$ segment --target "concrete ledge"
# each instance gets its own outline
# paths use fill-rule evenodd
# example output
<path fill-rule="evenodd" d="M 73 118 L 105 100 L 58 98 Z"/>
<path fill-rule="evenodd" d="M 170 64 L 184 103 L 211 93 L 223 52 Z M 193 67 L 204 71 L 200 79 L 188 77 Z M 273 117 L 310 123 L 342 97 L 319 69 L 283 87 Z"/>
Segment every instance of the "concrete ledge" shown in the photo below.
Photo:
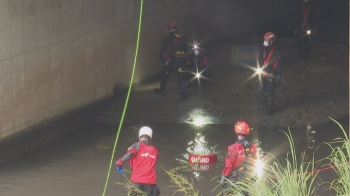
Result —
<path fill-rule="evenodd" d="M 43 145 L 76 130 L 81 129 L 90 124 L 94 123 L 100 114 L 113 102 L 114 98 L 113 95 L 109 97 L 103 98 L 89 105 L 86 105 L 51 119 L 9 136 L 0 140 L 0 163 L 2 163 L 33 150 Z"/>
<path fill-rule="evenodd" d="M 114 86 L 113 95 L 100 99 L 88 105 L 85 105 L 58 116 L 52 119 L 48 120 L 24 130 L 18 132 L 0 140 L 0 163 L 3 163 L 24 154 L 61 137 L 77 130 L 84 128 L 84 127 L 94 123 L 110 104 L 122 97 L 126 95 L 129 86 L 123 87 Z M 158 77 L 158 73 L 133 84 L 136 86 L 142 85 Z"/>

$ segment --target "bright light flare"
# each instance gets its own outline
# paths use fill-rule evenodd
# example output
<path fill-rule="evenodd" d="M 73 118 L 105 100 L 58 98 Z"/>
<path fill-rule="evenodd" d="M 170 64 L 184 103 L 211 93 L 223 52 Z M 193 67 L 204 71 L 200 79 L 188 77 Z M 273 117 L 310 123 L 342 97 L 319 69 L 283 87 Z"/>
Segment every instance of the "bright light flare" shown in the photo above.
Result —
<path fill-rule="evenodd" d="M 263 69 L 261 68 L 257 68 L 256 70 L 256 74 L 260 74 L 259 75 L 263 73 Z"/>
<path fill-rule="evenodd" d="M 194 81 L 195 80 L 197 80 L 199 87 L 201 86 L 201 82 L 200 82 L 202 79 L 210 81 L 212 81 L 211 79 L 204 76 L 203 73 L 209 68 L 207 67 L 204 69 L 200 71 L 199 72 L 198 68 L 196 64 L 196 70 L 195 72 L 189 71 L 194 77 L 189 80 L 188 83 L 190 83 Z"/>
<path fill-rule="evenodd" d="M 216 150 L 217 146 L 210 146 L 207 141 L 206 141 L 204 136 L 199 133 L 200 134 L 196 134 L 196 136 L 194 140 L 189 142 L 188 144 L 187 151 L 189 154 L 204 155 L 213 154 L 213 153 L 217 154 L 219 152 Z M 187 157 L 188 159 L 188 156 Z"/>
<path fill-rule="evenodd" d="M 192 50 L 197 57 L 199 53 L 199 52 L 204 49 L 200 48 L 201 42 L 193 41 L 193 43 L 189 45 L 192 47 L 191 52 Z"/>
<path fill-rule="evenodd" d="M 309 36 L 311 34 L 311 30 L 307 30 L 306 32 Z"/>
<path fill-rule="evenodd" d="M 202 118 L 199 117 L 195 119 L 193 123 L 195 126 L 201 126 L 205 124 L 205 123 Z"/>
<path fill-rule="evenodd" d="M 196 41 L 195 41 L 190 45 L 192 46 L 192 50 L 196 50 L 200 49 L 199 45 L 201 44 Z"/>
<path fill-rule="evenodd" d="M 193 42 L 192 46 L 194 47 L 192 48 L 193 52 L 196 56 L 198 56 L 200 52 L 200 48 L 198 43 L 196 42 L 197 41 Z"/>
<path fill-rule="evenodd" d="M 201 180 L 199 179 L 204 178 L 199 174 L 201 173 L 194 171 L 196 172 L 193 172 L 194 177 L 198 180 Z"/>
<path fill-rule="evenodd" d="M 255 163 L 255 167 L 254 171 L 259 178 L 262 177 L 263 173 L 264 164 L 262 160 L 261 159 L 257 159 Z"/>

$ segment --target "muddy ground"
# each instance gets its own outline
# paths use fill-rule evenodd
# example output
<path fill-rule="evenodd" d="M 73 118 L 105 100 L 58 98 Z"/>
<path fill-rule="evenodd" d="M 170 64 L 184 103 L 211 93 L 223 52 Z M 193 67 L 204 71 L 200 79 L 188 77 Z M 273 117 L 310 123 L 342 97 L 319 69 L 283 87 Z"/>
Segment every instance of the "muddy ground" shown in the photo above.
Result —
<path fill-rule="evenodd" d="M 259 142 L 263 151 L 271 153 L 276 156 L 283 156 L 290 150 L 287 139 L 279 130 L 287 131 L 289 126 L 294 138 L 298 155 L 306 149 L 310 156 L 320 143 L 330 141 L 342 135 L 339 128 L 328 117 L 334 118 L 347 128 L 349 124 L 348 67 L 348 46 L 314 43 L 313 62 L 306 62 L 298 58 L 292 38 L 278 38 L 278 45 L 283 58 L 283 68 L 282 85 L 276 89 L 275 110 L 273 117 L 262 114 L 257 111 L 261 106 L 257 98 L 253 80 L 247 80 L 253 73 L 246 65 L 251 63 L 251 57 L 256 45 L 260 46 L 262 41 L 256 37 L 238 41 L 227 40 L 208 47 L 213 74 L 212 80 L 202 83 L 200 89 L 197 82 L 192 82 L 188 90 L 188 99 L 184 102 L 179 100 L 179 89 L 175 77 L 169 78 L 166 94 L 161 96 L 154 94 L 153 88 L 158 87 L 158 80 L 153 80 L 143 85 L 133 87 L 126 114 L 112 162 L 124 154 L 127 148 L 137 140 L 138 129 L 145 124 L 151 126 L 154 131 L 154 145 L 159 149 L 159 160 L 157 166 L 158 184 L 161 190 L 161 195 L 172 196 L 175 188 L 172 188 L 168 176 L 164 174 L 164 169 L 169 170 L 179 166 L 178 158 L 187 161 L 183 156 L 187 152 L 188 142 L 193 141 L 197 133 L 202 134 L 208 143 L 219 155 L 219 162 L 211 166 L 209 170 L 197 173 L 185 172 L 186 176 L 193 179 L 202 196 L 216 195 L 217 191 L 211 192 L 217 185 L 223 167 L 222 160 L 228 145 L 234 142 L 233 125 L 238 119 L 244 119 L 250 122 L 253 128 L 251 139 Z M 126 98 L 119 98 L 100 115 L 97 121 L 93 121 L 82 129 L 77 130 L 22 156 L 0 165 L 0 195 L 10 196 L 34 195 L 38 196 L 85 195 L 102 195 L 104 189 L 117 130 Z M 116 172 L 113 165 L 105 195 L 126 196 L 126 190 L 115 182 L 125 182 L 125 178 Z M 329 169 L 321 174 L 323 180 L 330 181 L 335 177 Z M 317 157 L 322 158 L 330 152 L 325 148 L 317 152 Z M 315 130 L 312 143 L 306 136 L 309 130 Z M 329 192 L 320 190 L 316 195 L 333 195 Z M 127 163 L 124 169 L 131 170 Z M 197 179 L 196 174 L 202 176 Z"/>
<path fill-rule="evenodd" d="M 206 81 L 199 86 L 196 80 L 192 81 L 188 90 L 187 100 L 182 103 L 179 99 L 179 89 L 175 74 L 169 79 L 165 95 L 160 96 L 153 93 L 153 88 L 159 88 L 158 81 L 153 81 L 134 89 L 128 108 L 126 123 L 132 124 L 143 123 L 192 123 L 198 115 L 210 124 L 232 124 L 238 119 L 247 119 L 253 127 L 266 126 L 276 126 L 291 127 L 309 124 L 317 125 L 329 121 L 328 117 L 341 118 L 349 114 L 349 85 L 348 49 L 347 45 L 338 45 L 315 43 L 312 53 L 313 62 L 307 62 L 298 57 L 298 52 L 291 38 L 279 38 L 277 43 L 283 59 L 282 85 L 276 88 L 274 110 L 274 115 L 271 117 L 257 112 L 261 105 L 256 95 L 256 88 L 253 79 L 248 79 L 255 73 L 247 67 L 255 59 L 249 59 L 251 53 L 258 52 L 254 46 L 261 46 L 261 39 L 254 37 L 238 42 L 228 41 L 216 46 L 211 46 L 212 50 L 208 50 L 210 57 L 210 63 L 213 74 L 211 81 Z M 105 122 L 117 122 L 120 118 L 122 105 L 117 101 L 100 119 Z M 247 55 L 245 59 L 236 55 Z M 178 114 L 182 117 L 177 119 Z"/>

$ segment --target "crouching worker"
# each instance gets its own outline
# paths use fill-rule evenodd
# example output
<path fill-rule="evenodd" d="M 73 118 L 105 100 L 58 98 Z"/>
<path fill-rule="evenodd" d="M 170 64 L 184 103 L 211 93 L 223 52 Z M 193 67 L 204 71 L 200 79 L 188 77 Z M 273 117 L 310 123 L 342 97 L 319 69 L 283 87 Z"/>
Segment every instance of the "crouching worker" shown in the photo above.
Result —
<path fill-rule="evenodd" d="M 140 190 L 146 193 L 147 196 L 158 196 L 160 193 L 160 191 L 156 184 L 156 173 L 155 166 L 157 162 L 158 156 L 158 151 L 155 147 L 151 145 L 152 133 L 153 135 L 152 129 L 146 126 L 139 129 L 139 142 L 135 143 L 128 148 L 127 153 L 116 161 L 117 169 L 118 173 L 124 174 L 123 163 L 130 160 L 130 165 L 132 169 L 131 179 L 130 181 Z"/>
<path fill-rule="evenodd" d="M 199 76 L 196 76 L 196 73 L 200 73 L 200 75 L 205 77 L 210 78 L 212 74 L 211 70 L 209 69 L 208 60 L 208 54 L 201 48 L 199 43 L 195 42 L 194 41 L 193 48 L 189 53 L 189 57 L 190 70 L 195 73 L 195 78 Z"/>
<path fill-rule="evenodd" d="M 222 177 L 221 182 L 224 189 L 221 196 L 227 195 L 235 190 L 230 190 L 230 184 L 232 184 L 226 180 L 230 180 L 233 184 L 236 181 L 244 181 L 250 178 L 249 172 L 253 172 L 254 168 L 254 163 L 257 158 L 257 149 L 254 143 L 249 142 L 248 137 L 250 133 L 250 127 L 247 122 L 243 121 L 239 121 L 235 124 L 234 131 L 237 136 L 237 141 L 233 144 L 228 147 L 228 152 L 226 156 L 225 162 L 225 166 L 222 172 Z"/>

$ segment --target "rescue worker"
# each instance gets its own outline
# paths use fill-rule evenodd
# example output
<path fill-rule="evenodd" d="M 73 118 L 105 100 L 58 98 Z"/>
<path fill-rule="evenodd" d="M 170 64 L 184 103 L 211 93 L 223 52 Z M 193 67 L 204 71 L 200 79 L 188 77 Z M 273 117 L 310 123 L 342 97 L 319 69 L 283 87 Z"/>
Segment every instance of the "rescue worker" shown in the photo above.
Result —
<path fill-rule="evenodd" d="M 275 88 L 281 84 L 281 66 L 280 64 L 281 58 L 280 54 L 276 48 L 275 44 L 276 40 L 276 35 L 272 32 L 267 32 L 264 36 L 264 41 L 263 43 L 264 47 L 259 54 L 259 67 L 261 68 L 262 72 L 256 76 L 257 91 L 258 97 L 262 104 L 263 108 L 258 111 L 262 112 L 266 112 L 270 116 L 273 114 L 272 107 L 273 109 Z"/>
<path fill-rule="evenodd" d="M 222 176 L 221 183 L 224 190 L 221 195 L 223 196 L 229 194 L 229 189 L 230 183 L 225 181 L 229 180 L 232 182 L 245 180 L 251 177 L 248 173 L 254 170 L 255 161 L 257 160 L 257 149 L 254 143 L 253 143 L 248 140 L 248 136 L 250 135 L 250 128 L 249 124 L 245 121 L 238 121 L 234 127 L 234 131 L 237 136 L 237 141 L 233 144 L 228 147 L 228 152 L 226 156 L 225 162 L 225 166 L 222 172 Z"/>
<path fill-rule="evenodd" d="M 186 74 L 188 61 L 187 56 L 188 49 L 187 38 L 179 32 L 179 25 L 175 22 L 171 22 L 168 27 L 169 34 L 164 37 L 161 42 L 161 46 L 160 50 L 159 59 L 162 62 L 163 66 L 161 74 L 160 84 L 160 88 L 153 90 L 159 94 L 164 94 L 166 87 L 167 81 L 170 74 L 176 69 L 178 76 L 178 80 L 180 88 L 180 99 L 185 101 L 186 97 Z"/>
<path fill-rule="evenodd" d="M 135 143 L 128 148 L 127 153 L 116 161 L 117 171 L 122 174 L 124 174 L 123 164 L 128 161 L 130 161 L 130 165 L 132 169 L 131 179 L 130 180 L 137 188 L 146 193 L 147 196 L 157 196 L 161 193 L 156 184 L 156 173 L 155 166 L 157 162 L 158 158 L 158 151 L 151 143 L 152 136 L 153 132 L 150 127 L 144 126 L 139 131 L 139 142 Z"/>
<path fill-rule="evenodd" d="M 319 30 L 317 23 L 319 18 L 320 12 L 318 7 L 317 6 L 315 1 L 311 0 L 303 0 L 297 7 L 296 9 L 294 18 L 292 23 L 294 23 L 294 34 L 295 42 L 299 51 L 299 55 L 300 57 L 305 59 L 305 61 L 311 61 L 310 55 L 311 51 L 312 41 L 312 37 L 318 33 L 318 28 Z"/>
<path fill-rule="evenodd" d="M 211 70 L 208 70 L 209 66 L 208 65 L 208 56 L 206 52 L 201 48 L 199 43 L 195 42 L 194 41 L 193 48 L 189 54 L 189 60 L 190 70 L 194 73 L 200 73 L 202 77 L 203 76 L 209 78 L 211 75 Z"/>

